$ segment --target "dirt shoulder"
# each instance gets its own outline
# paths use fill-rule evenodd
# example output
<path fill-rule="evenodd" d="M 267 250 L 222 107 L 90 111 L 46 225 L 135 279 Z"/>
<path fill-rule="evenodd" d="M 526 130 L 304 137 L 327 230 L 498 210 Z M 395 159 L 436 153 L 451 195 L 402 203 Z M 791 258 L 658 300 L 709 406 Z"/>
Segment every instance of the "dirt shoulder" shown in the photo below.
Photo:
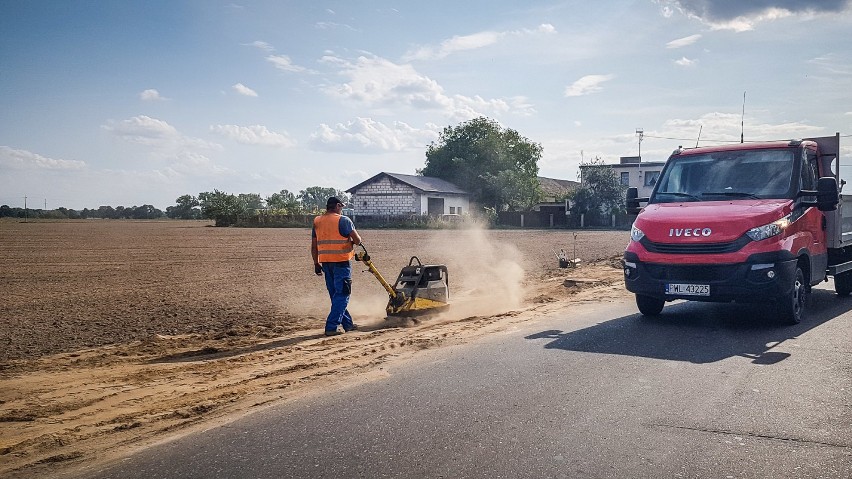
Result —
<path fill-rule="evenodd" d="M 51 354 L 52 344 L 38 357 L 5 360 L 0 374 L 0 477 L 62 476 L 82 466 L 106 461 L 180 434 L 226 422 L 258 408 L 350 384 L 383 377 L 383 368 L 390 362 L 410 357 L 423 350 L 464 343 L 547 313 L 559 311 L 577 303 L 626 297 L 621 284 L 621 268 L 616 256 L 581 263 L 577 269 L 560 269 L 551 265 L 536 269 L 535 260 L 527 262 L 524 277 L 512 285 L 517 296 L 512 304 L 497 303 L 498 309 L 481 308 L 490 295 L 480 281 L 463 276 L 461 264 L 449 270 L 458 283 L 450 312 L 420 322 L 359 315 L 360 331 L 329 338 L 322 335 L 322 313 L 328 301 L 313 300 L 317 313 L 305 315 L 293 301 L 287 300 L 290 307 L 276 313 L 268 306 L 236 312 L 251 318 L 193 332 L 155 332 L 138 338 L 90 347 L 61 346 L 65 351 Z M 381 308 L 381 295 L 369 296 L 355 308 Z M 140 309 L 150 311 L 157 298 L 142 301 Z M 30 315 L 30 323 L 50 320 Z M 492 292 L 505 297 L 498 284 Z M 502 265 L 498 271 L 512 270 L 511 265 Z"/>

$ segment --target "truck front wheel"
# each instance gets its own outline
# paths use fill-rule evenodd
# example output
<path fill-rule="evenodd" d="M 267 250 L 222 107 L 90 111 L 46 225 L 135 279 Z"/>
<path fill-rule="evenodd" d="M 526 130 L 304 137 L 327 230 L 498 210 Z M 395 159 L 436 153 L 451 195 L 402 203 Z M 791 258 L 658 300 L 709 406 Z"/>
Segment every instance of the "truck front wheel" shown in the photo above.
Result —
<path fill-rule="evenodd" d="M 792 325 L 800 323 L 804 319 L 808 296 L 808 287 L 801 266 L 796 266 L 796 271 L 792 287 L 790 293 L 780 298 L 778 304 L 780 318 L 783 323 Z"/>
<path fill-rule="evenodd" d="M 646 316 L 655 316 L 660 314 L 664 306 L 665 302 L 664 300 L 644 295 L 636 294 L 636 303 L 640 312 Z"/>
<path fill-rule="evenodd" d="M 845 273 L 838 274 L 834 276 L 835 289 L 837 296 L 848 296 L 852 291 L 852 272 L 843 272 Z"/>

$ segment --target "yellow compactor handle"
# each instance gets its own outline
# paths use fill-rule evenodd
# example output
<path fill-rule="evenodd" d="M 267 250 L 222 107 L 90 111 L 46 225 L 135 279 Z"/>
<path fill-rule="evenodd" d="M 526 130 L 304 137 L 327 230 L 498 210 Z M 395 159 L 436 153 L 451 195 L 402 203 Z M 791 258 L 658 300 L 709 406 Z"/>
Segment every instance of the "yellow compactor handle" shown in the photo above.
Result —
<path fill-rule="evenodd" d="M 356 261 L 362 262 L 367 266 L 369 270 L 378 280 L 380 282 L 391 298 L 395 299 L 397 297 L 397 293 L 383 277 L 371 262 L 369 254 L 363 244 L 359 244 L 363 251 L 355 254 Z"/>

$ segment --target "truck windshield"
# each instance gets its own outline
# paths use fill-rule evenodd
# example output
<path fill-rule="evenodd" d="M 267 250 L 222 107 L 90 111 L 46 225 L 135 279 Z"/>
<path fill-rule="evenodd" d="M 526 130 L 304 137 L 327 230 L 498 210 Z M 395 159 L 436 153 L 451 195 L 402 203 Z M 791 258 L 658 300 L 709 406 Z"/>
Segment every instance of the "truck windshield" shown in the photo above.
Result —
<path fill-rule="evenodd" d="M 731 199 L 761 198 L 774 199 L 787 198 L 790 194 L 794 168 L 794 149 L 768 149 L 760 150 L 726 151 L 692 155 L 672 156 L 659 179 L 650 203 L 659 203 L 693 201 L 715 201 Z"/>

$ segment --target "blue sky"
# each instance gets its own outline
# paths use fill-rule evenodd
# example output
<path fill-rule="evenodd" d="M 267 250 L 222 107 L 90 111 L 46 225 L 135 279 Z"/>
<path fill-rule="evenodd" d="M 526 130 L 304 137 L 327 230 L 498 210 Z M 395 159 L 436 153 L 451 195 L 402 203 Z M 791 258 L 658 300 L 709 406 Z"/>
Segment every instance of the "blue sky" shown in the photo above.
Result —
<path fill-rule="evenodd" d="M 75 209 L 150 204 L 165 210 L 179 196 L 217 189 L 230 193 L 257 193 L 264 197 L 284 189 L 296 192 L 313 185 L 346 189 L 382 171 L 411 174 L 424 166 L 426 146 L 445 128 L 478 116 L 486 116 L 542 145 L 541 176 L 576 180 L 579 162 L 598 156 L 610 163 L 639 151 L 636 129 L 643 128 L 642 159 L 661 161 L 678 145 L 694 146 L 700 131 L 702 143 L 739 140 L 742 120 L 746 141 L 852 133 L 852 8 L 847 0 L 754 0 L 517 1 L 494 0 L 410 2 L 396 1 L 84 1 L 0 0 L 0 204 L 53 208 L 61 206 Z M 852 138 L 844 139 L 843 156 L 852 159 Z"/>

